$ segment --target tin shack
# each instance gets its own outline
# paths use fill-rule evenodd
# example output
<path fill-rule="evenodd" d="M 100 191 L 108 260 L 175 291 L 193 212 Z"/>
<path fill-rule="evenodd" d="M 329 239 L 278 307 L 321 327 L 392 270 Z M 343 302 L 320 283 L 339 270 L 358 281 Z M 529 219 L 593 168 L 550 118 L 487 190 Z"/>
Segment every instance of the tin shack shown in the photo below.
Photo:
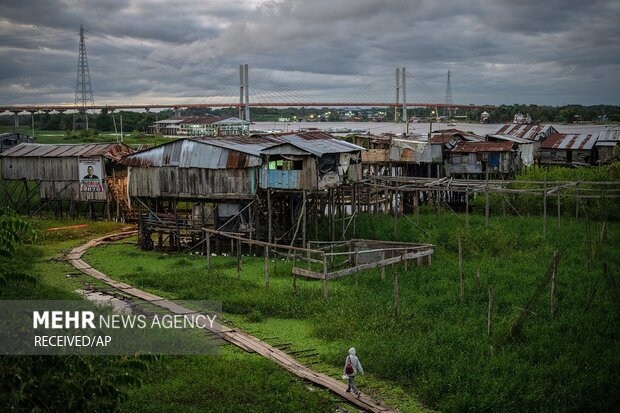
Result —
<path fill-rule="evenodd" d="M 306 190 L 315 191 L 348 184 L 360 180 L 362 176 L 361 161 L 363 147 L 335 138 L 331 135 L 323 132 L 300 132 L 288 134 L 266 135 L 261 138 L 271 140 L 274 145 L 261 151 L 264 158 L 260 186 L 264 189 Z"/>
<path fill-rule="evenodd" d="M 598 139 L 599 134 L 570 134 L 554 133 L 547 138 L 541 143 L 540 148 L 541 153 L 540 162 L 543 165 L 587 166 L 595 163 L 595 145 Z"/>
<path fill-rule="evenodd" d="M 22 143 L 0 154 L 2 161 L 2 176 L 4 180 L 13 181 L 33 182 L 35 184 L 27 185 L 23 195 L 32 199 L 33 191 L 38 192 L 41 207 L 58 200 L 62 212 L 62 201 L 69 201 L 70 211 L 79 203 L 102 203 L 107 205 L 109 214 L 109 203 L 115 201 L 115 182 L 126 175 L 126 167 L 119 163 L 122 157 L 134 152 L 131 148 L 122 143 L 72 144 L 50 144 Z"/>
<path fill-rule="evenodd" d="M 503 141 L 495 142 L 484 141 L 480 142 L 458 142 L 453 148 L 446 151 L 446 171 L 448 176 L 455 177 L 463 177 L 468 178 L 472 175 L 484 175 L 488 174 L 495 177 L 502 177 L 507 175 L 511 175 L 519 171 L 522 165 L 521 159 L 517 149 L 517 143 L 510 141 Z"/>

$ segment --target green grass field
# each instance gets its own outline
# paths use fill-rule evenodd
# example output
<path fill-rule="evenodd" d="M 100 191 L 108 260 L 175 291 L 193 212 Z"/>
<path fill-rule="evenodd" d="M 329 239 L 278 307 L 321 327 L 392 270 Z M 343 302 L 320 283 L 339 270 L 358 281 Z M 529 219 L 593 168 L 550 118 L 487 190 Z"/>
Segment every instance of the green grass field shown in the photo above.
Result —
<path fill-rule="evenodd" d="M 94 143 L 115 142 L 120 138 L 120 134 L 118 135 L 113 132 L 101 132 L 97 135 L 93 136 L 82 136 L 78 133 L 59 131 L 55 131 L 35 130 L 36 143 L 53 144 L 65 144 Z M 159 145 L 170 141 L 174 139 L 161 136 L 146 135 L 142 136 L 135 133 L 131 133 L 123 135 L 123 142 L 130 146 L 135 147 L 139 145 L 147 145 L 150 147 Z M 20 127 L 15 131 L 31 136 L 33 131 L 27 127 Z M 0 132 L 13 132 L 13 127 L 0 127 Z"/>
<path fill-rule="evenodd" d="M 277 274 L 272 275 L 269 291 L 264 288 L 262 258 L 245 258 L 241 280 L 236 279 L 234 258 L 215 257 L 213 270 L 208 272 L 204 256 L 140 251 L 128 244 L 102 246 L 87 252 L 86 260 L 112 277 L 166 297 L 182 299 L 221 299 L 225 316 L 257 336 L 273 342 L 291 342 L 294 349 L 316 349 L 313 367 L 339 378 L 347 348 L 354 345 L 368 374 L 361 381 L 362 390 L 405 411 L 420 411 L 423 406 L 444 411 L 608 411 L 619 403 L 620 356 L 616 297 L 602 275 L 603 264 L 607 264 L 611 274 L 617 274 L 620 267 L 620 224 L 608 222 L 601 248 L 586 240 L 600 236 L 602 224 L 563 218 L 561 230 L 550 224 L 546 240 L 541 234 L 541 218 L 492 218 L 490 226 L 485 229 L 482 216 L 472 216 L 469 228 L 465 228 L 464 217 L 453 214 L 421 215 L 419 226 L 408 220 L 399 220 L 398 240 L 431 242 L 437 245 L 432 267 L 399 268 L 401 317 L 392 319 L 392 287 L 389 276 L 382 282 L 377 270 L 361 274 L 357 288 L 352 277 L 330 282 L 330 301 L 323 303 L 321 282 L 298 279 L 295 294 L 287 264 L 280 262 Z M 524 307 L 550 265 L 555 248 L 562 252 L 558 277 L 558 314 L 554 320 L 549 313 L 549 287 L 537 301 L 521 332 L 513 341 L 505 339 L 508 327 Z M 392 218 L 362 216 L 358 223 L 359 237 L 392 239 Z M 460 303 L 457 251 L 458 236 L 464 241 L 465 301 Z M 494 335 L 487 337 L 487 290 L 491 285 L 495 293 Z M 475 272 L 480 271 L 480 289 L 475 283 Z"/>
<path fill-rule="evenodd" d="M 20 357 L 16 365 L 6 358 L 0 364 L 9 370 L 0 373 L 0 379 L 5 372 L 11 380 L 11 370 L 18 367 L 35 375 L 21 391 L 26 394 L 37 393 L 44 398 L 51 392 L 62 399 L 62 391 L 68 391 L 63 387 L 53 388 L 54 378 L 45 372 L 35 370 L 38 365 L 54 365 L 56 359 L 63 365 L 55 367 L 60 374 L 72 374 L 75 385 L 69 377 L 63 378 L 69 386 L 76 386 L 80 379 L 86 380 L 79 366 L 86 362 L 88 372 L 104 386 L 111 380 L 115 380 L 112 384 L 124 402 L 122 411 L 157 412 L 269 412 L 273 411 L 296 412 L 303 410 L 310 412 L 331 412 L 340 402 L 322 390 L 306 385 L 274 364 L 257 355 L 250 354 L 231 346 L 224 346 L 219 355 L 162 357 L 159 361 L 146 361 L 146 366 L 131 374 L 135 381 L 119 380 L 118 359 L 113 357 L 94 357 L 86 358 L 68 357 L 48 358 L 43 362 L 27 357 Z M 83 288 L 85 282 L 102 287 L 106 285 L 80 273 L 61 259 L 62 255 L 70 249 L 98 236 L 123 229 L 123 225 L 111 222 L 61 221 L 45 219 L 32 219 L 38 237 L 34 244 L 20 246 L 16 252 L 19 261 L 1 263 L 34 275 L 36 282 L 26 281 L 14 282 L 0 289 L 0 297 L 4 300 L 31 299 L 39 300 L 48 299 L 62 300 L 83 299 L 75 290 Z M 89 224 L 86 228 L 48 232 L 47 228 L 80 224 Z M 99 411 L 106 411 L 113 408 L 100 403 L 112 401 L 111 395 L 96 399 Z M 0 406 L 4 408 L 12 405 L 4 392 L 0 391 Z M 94 405 L 80 405 L 85 409 L 94 408 Z M 121 370 L 123 375 L 132 370 Z"/>

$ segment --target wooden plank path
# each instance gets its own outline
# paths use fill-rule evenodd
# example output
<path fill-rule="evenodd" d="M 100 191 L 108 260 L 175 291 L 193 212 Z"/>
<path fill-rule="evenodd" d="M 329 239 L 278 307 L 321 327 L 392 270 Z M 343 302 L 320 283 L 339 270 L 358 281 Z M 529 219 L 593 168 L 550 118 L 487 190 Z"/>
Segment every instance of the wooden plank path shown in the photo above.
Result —
<path fill-rule="evenodd" d="M 359 399 L 350 393 L 346 392 L 347 385 L 341 380 L 336 379 L 325 374 L 316 372 L 301 363 L 285 352 L 276 348 L 241 330 L 230 328 L 219 323 L 213 323 L 213 327 L 208 329 L 231 344 L 238 346 L 246 351 L 256 353 L 276 363 L 291 373 L 301 378 L 328 389 L 358 408 L 370 412 L 398 412 L 393 408 L 385 405 L 375 400 L 363 393 Z M 93 268 L 86 262 L 82 260 L 83 254 L 90 248 L 136 235 L 138 231 L 132 230 L 117 233 L 91 240 L 81 246 L 74 248 L 65 255 L 67 262 L 81 272 L 125 293 L 177 314 L 191 314 L 195 312 L 156 295 L 137 289 L 130 285 L 113 280 L 103 273 Z"/>

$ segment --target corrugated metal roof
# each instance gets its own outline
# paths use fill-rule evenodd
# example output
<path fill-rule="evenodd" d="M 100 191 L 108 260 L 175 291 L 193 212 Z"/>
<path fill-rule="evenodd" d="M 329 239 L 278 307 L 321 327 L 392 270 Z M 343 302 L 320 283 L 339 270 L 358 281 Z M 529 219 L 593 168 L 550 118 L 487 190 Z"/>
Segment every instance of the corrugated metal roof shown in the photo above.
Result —
<path fill-rule="evenodd" d="M 448 151 L 452 152 L 461 153 L 486 152 L 507 152 L 513 150 L 515 143 L 510 141 L 491 142 L 487 141 L 483 141 L 481 142 L 458 142 L 453 148 Z"/>
<path fill-rule="evenodd" d="M 242 145 L 231 144 L 227 146 L 223 144 L 224 139 L 179 139 L 166 144 L 142 151 L 128 156 L 123 159 L 122 163 L 129 166 L 141 166 L 145 167 L 158 166 L 176 166 L 184 168 L 226 169 L 226 168 L 237 169 L 259 166 L 263 163 L 259 153 L 255 154 Z"/>
<path fill-rule="evenodd" d="M 178 124 L 183 122 L 183 119 L 181 118 L 170 118 L 168 119 L 160 120 L 153 123 L 158 124 Z"/>
<path fill-rule="evenodd" d="M 542 142 L 541 149 L 552 149 L 575 150 L 592 150 L 598 139 L 599 134 L 568 134 L 554 133 Z"/>
<path fill-rule="evenodd" d="M 216 137 L 193 139 L 197 142 L 203 142 L 220 147 L 243 152 L 256 156 L 260 156 L 262 150 L 282 143 L 283 141 L 275 137 L 269 136 L 238 136 Z"/>
<path fill-rule="evenodd" d="M 289 134 L 278 136 L 278 138 L 314 155 L 319 157 L 329 153 L 347 153 L 365 150 L 363 147 L 335 138 L 327 133 L 319 132 L 302 132 L 304 133 Z"/>
<path fill-rule="evenodd" d="M 595 145 L 597 147 L 611 147 L 620 146 L 620 140 L 603 140 L 605 141 L 598 140 Z"/>
<path fill-rule="evenodd" d="M 122 143 L 114 142 L 116 143 L 78 144 L 51 144 L 29 143 L 23 143 L 12 148 L 4 152 L 0 156 L 11 157 L 74 157 L 103 156 L 106 158 L 117 161 L 127 155 L 135 152 L 132 148 Z"/>
<path fill-rule="evenodd" d="M 181 167 L 194 167 L 214 169 L 232 167 L 242 168 L 261 165 L 260 155 L 267 149 L 285 144 L 289 144 L 302 151 L 319 157 L 329 153 L 350 153 L 365 150 L 363 147 L 340 140 L 321 132 L 304 133 L 281 135 L 262 135 L 192 138 L 179 139 L 160 146 L 136 153 L 125 158 L 123 163 L 130 166 L 150 166 L 177 165 Z M 241 156 L 232 152 L 246 154 Z"/>
<path fill-rule="evenodd" d="M 251 122 L 235 117 L 230 117 L 218 121 L 213 123 L 218 125 L 223 124 L 250 124 Z"/>
<path fill-rule="evenodd" d="M 520 138 L 532 141 L 544 139 L 552 134 L 558 132 L 552 126 L 548 125 L 522 124 L 506 124 L 499 127 L 494 133 L 494 135 L 511 135 Z"/>
<path fill-rule="evenodd" d="M 613 140 L 620 140 L 620 129 L 607 129 L 609 130 L 601 131 L 599 134 L 599 140 L 606 140 L 604 141 Z"/>
<path fill-rule="evenodd" d="M 483 141 L 484 139 L 483 137 L 472 133 L 453 128 L 449 129 L 445 129 L 437 130 L 432 132 L 431 143 L 440 143 L 440 139 L 434 139 L 437 138 L 442 137 L 443 144 L 449 141 L 449 139 L 456 136 L 468 141 Z"/>
<path fill-rule="evenodd" d="M 509 141 L 517 143 L 532 143 L 532 141 L 530 140 L 511 135 L 503 134 L 490 134 L 492 135 L 487 135 L 487 137 L 492 139 L 504 141 Z"/>

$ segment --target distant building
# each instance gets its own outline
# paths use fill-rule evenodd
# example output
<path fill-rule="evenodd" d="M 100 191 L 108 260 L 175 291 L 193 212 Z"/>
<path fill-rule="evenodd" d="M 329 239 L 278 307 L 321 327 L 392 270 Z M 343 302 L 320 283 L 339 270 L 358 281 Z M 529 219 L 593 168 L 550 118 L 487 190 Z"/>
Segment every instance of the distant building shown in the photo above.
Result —
<path fill-rule="evenodd" d="M 487 173 L 492 176 L 509 176 L 519 171 L 522 165 L 522 161 L 518 149 L 518 143 L 510 141 L 501 141 L 497 142 L 483 141 L 481 142 L 459 142 L 452 148 L 446 151 L 446 172 L 448 176 L 455 177 L 467 177 L 470 175 L 486 175 Z"/>
<path fill-rule="evenodd" d="M 592 134 L 569 134 L 555 133 L 544 140 L 540 146 L 540 163 L 544 165 L 586 166 L 594 164 L 595 156 L 595 148 L 599 135 L 598 133 Z"/>
<path fill-rule="evenodd" d="M 156 122 L 148 128 L 148 132 L 152 134 L 161 134 L 169 136 L 191 136 L 195 137 L 206 136 L 220 136 L 225 135 L 230 136 L 249 135 L 249 130 L 250 122 L 234 117 L 222 119 L 218 116 L 212 115 L 207 115 L 203 116 L 177 117 L 161 120 Z"/>
<path fill-rule="evenodd" d="M 609 163 L 614 160 L 614 158 L 616 155 L 616 148 L 620 147 L 620 129 L 611 129 L 599 133 L 599 137 L 595 145 L 596 155 L 596 163 L 600 165 Z"/>
<path fill-rule="evenodd" d="M 489 112 L 483 111 L 480 117 L 480 123 L 488 124 L 491 120 L 491 117 Z"/>
<path fill-rule="evenodd" d="M 516 113 L 513 119 L 513 124 L 531 124 L 533 123 L 532 119 L 529 114 L 524 115 L 520 113 Z"/>
<path fill-rule="evenodd" d="M 24 143 L 34 143 L 36 138 L 20 133 L 13 132 L 11 133 L 6 133 L 0 134 L 0 153 L 1 153 L 19 144 Z"/>

